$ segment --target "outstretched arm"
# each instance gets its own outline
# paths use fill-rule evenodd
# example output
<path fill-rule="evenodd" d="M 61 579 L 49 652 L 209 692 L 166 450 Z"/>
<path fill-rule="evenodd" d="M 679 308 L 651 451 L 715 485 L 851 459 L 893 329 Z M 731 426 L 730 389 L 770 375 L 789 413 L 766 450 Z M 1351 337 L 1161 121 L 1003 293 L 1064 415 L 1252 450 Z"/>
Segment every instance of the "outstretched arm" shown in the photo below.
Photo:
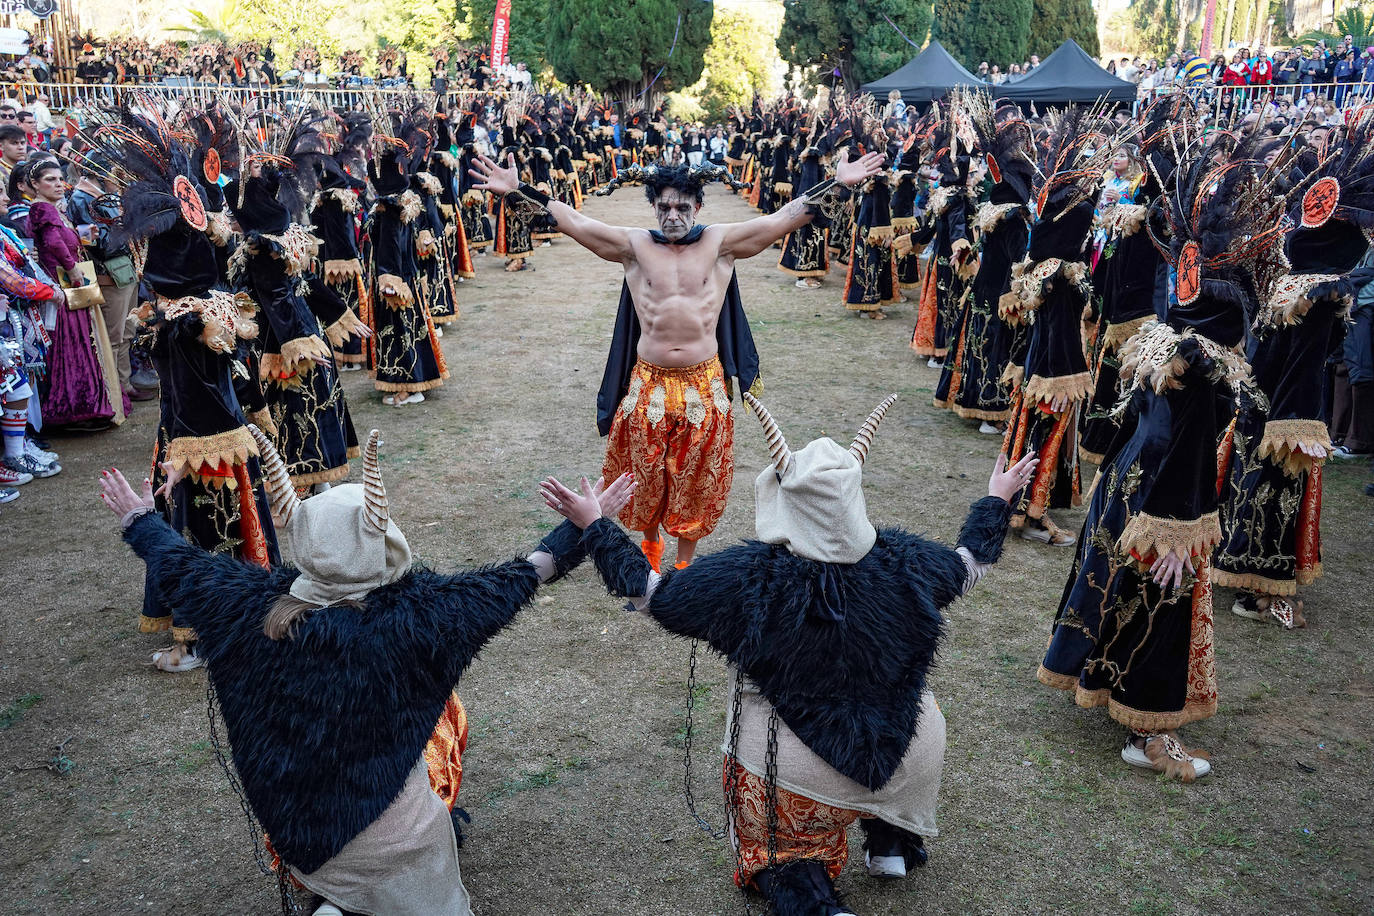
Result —
<path fill-rule="evenodd" d="M 603 259 L 624 264 L 633 259 L 630 228 L 614 227 L 582 214 L 574 208 L 555 200 L 527 185 L 522 185 L 512 159 L 511 164 L 505 168 L 486 156 L 479 156 L 468 173 L 475 179 L 474 187 L 504 196 L 508 205 L 546 211 L 554 218 L 560 231 Z"/>
<path fill-rule="evenodd" d="M 789 233 L 812 221 L 818 211 L 824 207 L 823 198 L 834 194 L 838 185 L 849 189 L 881 171 L 884 155 L 873 151 L 852 162 L 841 162 L 837 167 L 835 180 L 820 183 L 775 213 L 739 223 L 725 225 L 721 247 L 722 253 L 737 259 L 753 257 Z"/>

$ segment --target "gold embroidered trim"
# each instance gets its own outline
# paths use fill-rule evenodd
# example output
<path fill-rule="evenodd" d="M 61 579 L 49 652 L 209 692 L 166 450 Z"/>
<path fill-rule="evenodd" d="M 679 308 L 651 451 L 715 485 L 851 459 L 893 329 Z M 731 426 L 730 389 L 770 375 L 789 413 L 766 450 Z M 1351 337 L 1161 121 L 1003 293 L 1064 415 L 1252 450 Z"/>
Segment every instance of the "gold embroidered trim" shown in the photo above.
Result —
<path fill-rule="evenodd" d="M 1014 310 L 1010 309 L 1007 294 L 999 298 L 999 313 L 1004 320 L 1015 322 L 1024 320 L 1027 324 L 1033 322 L 1033 313 L 1041 306 L 1053 280 L 1061 276 L 1068 282 L 1082 287 L 1086 285 L 1088 274 L 1087 266 L 1081 262 L 1068 261 L 1058 258 L 1049 258 L 1033 264 L 1028 257 L 1012 266 L 1010 292 L 1013 296 Z M 1091 291 L 1084 289 L 1085 296 Z"/>
<path fill-rule="evenodd" d="M 1071 402 L 1085 398 L 1093 392 L 1093 382 L 1091 373 L 1085 372 L 1071 375 L 1055 377 L 1032 376 L 1024 385 L 1024 394 L 1027 401 L 1051 403 L 1058 397 L 1065 397 Z"/>
<path fill-rule="evenodd" d="M 464 206 L 471 207 L 479 207 L 483 205 L 484 201 L 484 195 L 482 191 L 474 189 L 470 189 L 462 195 L 461 201 Z"/>
<path fill-rule="evenodd" d="M 666 412 L 666 389 L 661 385 L 656 385 L 651 390 L 646 415 L 651 425 L 656 425 L 664 419 Z"/>
<path fill-rule="evenodd" d="M 774 183 L 773 190 L 775 194 L 786 195 L 791 195 L 793 191 L 793 186 L 791 182 L 780 181 Z"/>
<path fill-rule="evenodd" d="M 1071 690 L 1076 688 L 1079 680 L 1077 676 L 1060 674 L 1047 669 L 1042 663 L 1037 670 L 1037 680 L 1041 683 L 1056 689 Z"/>
<path fill-rule="evenodd" d="M 1317 447 L 1329 453 L 1331 446 L 1328 429 L 1325 423 L 1319 420 L 1295 418 L 1266 421 L 1257 452 L 1257 458 L 1267 459 L 1279 467 L 1290 477 L 1296 477 L 1315 466 L 1323 463 L 1325 459 L 1317 459 L 1300 450 L 1300 446 Z"/>
<path fill-rule="evenodd" d="M 323 261 L 323 276 L 328 285 L 338 285 L 348 281 L 353 281 L 362 276 L 363 269 L 360 261 L 357 257 L 349 259 L 331 259 Z"/>
<path fill-rule="evenodd" d="M 949 208 L 958 189 L 954 186 L 941 186 L 932 191 L 928 200 L 928 211 L 937 216 L 942 215 Z"/>
<path fill-rule="evenodd" d="M 417 257 L 423 258 L 429 258 L 434 256 L 438 249 L 438 242 L 429 228 L 419 230 L 415 237 L 415 245 Z"/>
<path fill-rule="evenodd" d="M 1014 363 L 1008 363 L 999 379 L 1000 384 L 1007 390 L 1014 391 L 1020 386 L 1024 378 L 1024 367 Z"/>
<path fill-rule="evenodd" d="M 731 396 L 722 377 L 712 376 L 708 382 L 713 404 L 717 412 L 723 416 L 728 415 L 732 408 Z M 761 392 L 761 379 L 757 379 L 754 386 Z"/>
<path fill-rule="evenodd" d="M 1296 325 L 1307 314 L 1315 303 L 1307 296 L 1315 287 L 1340 280 L 1341 274 L 1290 274 L 1278 279 L 1258 321 L 1271 326 Z M 1343 303 L 1347 308 L 1350 303 L 1350 297 L 1346 296 Z"/>
<path fill-rule="evenodd" d="M 234 234 L 227 214 L 222 211 L 206 211 L 207 223 L 206 234 L 216 247 L 225 247 L 232 238 Z"/>
<path fill-rule="evenodd" d="M 1283 580 L 1273 579 L 1253 573 L 1235 573 L 1214 566 L 1211 570 L 1211 582 L 1217 586 L 1254 591 L 1269 595 L 1286 597 L 1296 595 L 1298 586 L 1311 584 L 1323 575 L 1320 562 L 1311 567 L 1297 569 L 1295 578 Z"/>
<path fill-rule="evenodd" d="M 1182 557 L 1206 556 L 1221 539 L 1221 532 L 1218 513 L 1214 511 L 1192 520 L 1179 520 L 1155 517 L 1143 512 L 1132 515 L 1127 522 L 1118 541 L 1118 547 L 1122 552 L 1147 560 L 1172 552 Z"/>
<path fill-rule="evenodd" d="M 427 391 L 442 386 L 450 376 L 449 370 L 443 369 L 439 378 L 423 382 L 390 382 L 375 379 L 375 374 L 373 375 L 374 381 L 374 388 L 379 391 L 388 392 L 401 392 L 410 393 Z"/>
<path fill-rule="evenodd" d="M 289 473 L 290 480 L 293 486 L 298 487 L 312 486 L 319 483 L 333 482 L 347 478 L 349 471 L 349 467 L 346 463 L 337 467 L 321 471 L 299 474 Z"/>
<path fill-rule="evenodd" d="M 295 222 L 288 226 L 287 230 L 279 235 L 260 234 L 259 238 L 275 243 L 281 247 L 281 253 L 274 252 L 274 256 L 281 257 L 285 262 L 287 275 L 297 276 L 307 268 L 317 255 L 322 242 L 307 228 Z M 234 257 L 249 247 L 236 250 Z M 255 246 L 249 253 L 257 253 Z"/>
<path fill-rule="evenodd" d="M 209 348 L 220 353 L 231 353 L 236 348 L 237 338 L 251 339 L 257 336 L 258 327 L 245 313 L 235 295 L 221 290 L 210 290 L 205 297 L 189 296 L 176 299 L 156 298 L 156 308 L 166 319 L 172 320 L 191 313 L 199 314 L 204 325 L 200 338 L 201 342 Z"/>
<path fill-rule="evenodd" d="M 200 478 L 199 472 L 203 469 L 216 470 L 222 466 L 229 467 L 246 464 L 248 458 L 259 454 L 256 443 L 246 427 L 237 428 L 208 436 L 185 436 L 172 439 L 167 445 L 164 459 L 178 469 L 183 469 L 212 486 L 237 487 L 237 479 L 232 475 L 221 476 L 211 475 Z"/>
<path fill-rule="evenodd" d="M 1101 223 L 1108 233 L 1118 238 L 1126 238 L 1136 233 L 1142 226 L 1148 214 L 1148 206 L 1133 204 L 1116 204 L 1109 208 L 1102 216 Z"/>
<path fill-rule="evenodd" d="M 422 171 L 415 174 L 418 183 L 425 193 L 431 196 L 436 196 L 440 194 L 442 189 L 442 184 L 438 178 L 431 173 L 426 171 Z"/>
<path fill-rule="evenodd" d="M 1128 385 L 1133 382 L 1161 394 L 1167 389 L 1176 389 L 1182 386 L 1181 377 L 1188 365 L 1178 353 L 1180 342 L 1190 337 L 1216 366 L 1214 381 L 1223 381 L 1234 391 L 1252 387 L 1251 368 L 1242 355 L 1213 341 L 1189 328 L 1183 334 L 1151 317 L 1121 348 L 1120 379 Z"/>
<path fill-rule="evenodd" d="M 275 439 L 278 434 L 278 429 L 271 415 L 270 411 L 266 406 L 256 411 L 247 414 L 248 421 L 259 428 L 262 432 L 270 438 Z"/>
<path fill-rule="evenodd" d="M 1023 209 L 1023 205 L 1015 203 L 996 204 L 989 202 L 985 202 L 979 208 L 975 215 L 974 224 L 976 229 L 983 234 L 989 233 L 1004 219 L 1010 214 L 1018 210 Z"/>
<path fill-rule="evenodd" d="M 919 220 L 914 217 L 894 217 L 891 221 L 892 228 L 897 235 L 908 234 L 916 229 L 919 224 Z"/>
<path fill-rule="evenodd" d="M 621 416 L 627 418 L 631 415 L 638 402 L 642 389 L 642 380 L 637 374 L 630 379 L 626 394 L 622 399 L 619 409 Z"/>
<path fill-rule="evenodd" d="M 1140 330 L 1146 322 L 1156 317 L 1150 313 L 1124 322 L 1114 323 L 1109 323 L 1104 330 L 1102 337 L 1102 343 L 1105 350 L 1114 351 L 1118 349 Z"/>
<path fill-rule="evenodd" d="M 414 293 L 406 282 L 394 274 L 383 273 L 377 276 L 377 290 L 384 303 L 393 309 L 408 307 L 414 303 Z M 395 291 L 389 294 L 385 291 L 389 287 Z"/>
<path fill-rule="evenodd" d="M 346 309 L 339 319 L 325 329 L 326 336 L 333 347 L 340 348 L 352 337 L 362 335 L 368 328 L 351 309 Z"/>
<path fill-rule="evenodd" d="M 403 224 L 408 224 L 414 221 L 421 213 L 423 206 L 420 196 L 413 191 L 407 189 L 399 196 L 398 201 L 400 213 L 400 219 Z"/>
<path fill-rule="evenodd" d="M 1109 688 L 1092 690 L 1076 687 L 1075 703 L 1080 707 L 1088 709 L 1106 706 L 1110 717 L 1129 728 L 1158 733 L 1179 728 L 1187 724 L 1216 715 L 1217 703 L 1214 698 L 1199 702 L 1192 699 L 1187 700 L 1182 710 L 1171 712 L 1157 712 L 1136 710 L 1121 703 L 1112 696 Z"/>
<path fill-rule="evenodd" d="M 868 229 L 865 238 L 866 243 L 873 246 L 885 246 L 891 243 L 895 235 L 892 225 L 884 226 L 873 226 Z"/>
<path fill-rule="evenodd" d="M 684 389 L 684 414 L 689 423 L 695 427 L 700 427 L 707 417 L 707 408 L 696 388 L 689 386 Z"/>

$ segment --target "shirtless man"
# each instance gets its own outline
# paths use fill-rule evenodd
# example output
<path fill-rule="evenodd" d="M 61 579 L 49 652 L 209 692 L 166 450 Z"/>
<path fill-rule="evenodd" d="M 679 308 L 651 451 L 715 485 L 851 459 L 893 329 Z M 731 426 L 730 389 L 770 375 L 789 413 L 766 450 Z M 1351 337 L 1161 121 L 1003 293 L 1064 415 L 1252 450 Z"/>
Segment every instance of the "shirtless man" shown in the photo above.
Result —
<path fill-rule="evenodd" d="M 508 204 L 546 209 L 562 232 L 599 257 L 624 265 L 626 287 L 640 326 L 637 357 L 623 398 L 610 423 L 605 471 L 609 480 L 631 470 L 637 483 L 636 495 L 620 516 L 626 527 L 644 532 L 643 551 L 657 570 L 663 553 L 660 527 L 677 539 L 676 567 L 690 564 L 698 541 L 712 531 L 723 512 L 733 477 L 733 420 L 718 346 L 717 328 L 734 273 L 734 261 L 759 254 L 821 213 L 834 215 L 850 188 L 875 174 L 882 168 L 883 154 L 872 153 L 840 164 L 834 180 L 822 182 L 775 213 L 738 223 L 699 226 L 696 221 L 703 199 L 703 176 L 684 167 L 646 170 L 643 181 L 660 230 L 609 226 L 520 183 L 517 170 L 481 156 L 470 170 L 478 188 L 505 195 Z"/>

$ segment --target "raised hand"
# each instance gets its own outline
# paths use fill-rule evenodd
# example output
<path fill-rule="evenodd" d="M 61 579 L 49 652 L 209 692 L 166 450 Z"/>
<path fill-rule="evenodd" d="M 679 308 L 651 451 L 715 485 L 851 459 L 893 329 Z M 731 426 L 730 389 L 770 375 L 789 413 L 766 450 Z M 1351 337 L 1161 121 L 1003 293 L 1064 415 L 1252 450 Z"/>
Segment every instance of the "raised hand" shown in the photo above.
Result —
<path fill-rule="evenodd" d="M 1021 459 L 1009 468 L 1007 466 L 1007 456 L 1004 452 L 998 456 L 988 484 L 988 495 L 996 497 L 1010 503 L 1015 496 L 1033 478 L 1039 463 L 1039 459 L 1034 451 L 1028 451 Z"/>
<path fill-rule="evenodd" d="M 154 505 L 151 481 L 145 477 L 142 486 L 142 495 L 136 494 L 122 473 L 116 467 L 102 472 L 100 498 L 118 518 L 122 518 L 130 512 L 140 508 L 152 509 Z"/>
<path fill-rule="evenodd" d="M 540 483 L 540 493 L 548 506 L 571 521 L 580 529 L 584 529 L 603 516 L 597 492 L 584 475 L 580 482 L 580 493 L 571 490 L 552 476 Z M 602 481 L 598 480 L 598 485 L 602 485 Z"/>
<path fill-rule="evenodd" d="M 602 517 L 615 518 L 628 504 L 633 496 L 637 485 L 631 473 L 625 472 L 609 486 L 604 486 L 604 478 L 599 478 L 593 490 L 597 495 Z"/>
<path fill-rule="evenodd" d="M 165 476 L 164 483 L 157 488 L 154 495 L 159 496 L 166 500 L 170 500 L 172 491 L 176 485 L 185 475 L 187 469 L 184 465 L 178 466 L 172 462 L 166 461 L 160 464 Z"/>
<path fill-rule="evenodd" d="M 503 168 L 495 161 L 485 156 L 478 156 L 469 172 L 470 176 L 476 180 L 474 188 L 499 194 L 510 193 L 519 187 L 519 174 L 512 154 L 508 160 L 508 168 Z"/>
<path fill-rule="evenodd" d="M 836 171 L 836 180 L 847 186 L 852 187 L 866 180 L 881 171 L 885 158 L 884 154 L 877 152 L 870 152 L 854 161 L 841 161 L 838 165 Z"/>

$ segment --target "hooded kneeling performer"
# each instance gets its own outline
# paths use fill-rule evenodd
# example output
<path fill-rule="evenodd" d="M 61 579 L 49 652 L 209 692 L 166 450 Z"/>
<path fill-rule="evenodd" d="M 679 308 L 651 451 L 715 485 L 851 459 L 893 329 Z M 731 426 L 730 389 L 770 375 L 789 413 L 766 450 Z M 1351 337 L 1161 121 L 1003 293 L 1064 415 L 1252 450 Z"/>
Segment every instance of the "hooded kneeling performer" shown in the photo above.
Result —
<path fill-rule="evenodd" d="M 445 576 L 415 563 L 405 536 L 390 516 L 377 458 L 378 431 L 372 430 L 364 455 L 364 483 L 340 485 L 300 501 L 274 448 L 255 426 L 250 428 L 261 450 L 272 515 L 288 564 L 269 570 L 193 546 L 152 511 L 150 483 L 139 497 L 117 470 L 102 477 L 102 499 L 122 519 L 125 540 L 145 562 L 152 581 L 194 626 L 227 729 L 233 765 L 249 805 L 291 877 L 318 897 L 316 913 L 466 916 L 472 912 L 459 870 L 454 812 L 467 726 L 453 688 L 476 654 L 532 600 L 540 584 L 560 577 L 581 560 L 580 531 L 566 521 L 525 558 Z M 629 479 L 598 494 L 612 510 L 628 501 Z"/>
<path fill-rule="evenodd" d="M 765 427 L 773 462 L 756 479 L 756 540 L 739 543 L 659 577 L 620 528 L 601 514 L 589 488 L 577 495 L 551 478 L 541 487 L 548 504 L 585 530 L 581 541 L 612 594 L 627 598 L 674 635 L 704 641 L 727 660 L 733 683 L 723 751 L 727 821 L 736 856 L 735 882 L 767 895 L 779 916 L 835 916 L 847 913 L 833 886 L 847 859 L 846 828 L 857 819 L 865 832 L 866 868 L 873 877 L 900 877 L 927 858 L 922 838 L 936 835 L 935 812 L 944 748 L 945 722 L 925 680 L 943 628 L 942 609 L 967 592 L 999 557 L 1011 513 L 1010 499 L 1035 471 L 1033 454 L 1006 470 L 1003 455 L 989 481 L 989 496 L 973 503 L 954 549 L 894 528 L 876 530 L 868 519 L 861 485 L 863 464 L 878 425 L 895 396 L 874 410 L 848 449 L 824 437 L 793 453 L 769 412 L 748 393 L 744 396 Z"/>

